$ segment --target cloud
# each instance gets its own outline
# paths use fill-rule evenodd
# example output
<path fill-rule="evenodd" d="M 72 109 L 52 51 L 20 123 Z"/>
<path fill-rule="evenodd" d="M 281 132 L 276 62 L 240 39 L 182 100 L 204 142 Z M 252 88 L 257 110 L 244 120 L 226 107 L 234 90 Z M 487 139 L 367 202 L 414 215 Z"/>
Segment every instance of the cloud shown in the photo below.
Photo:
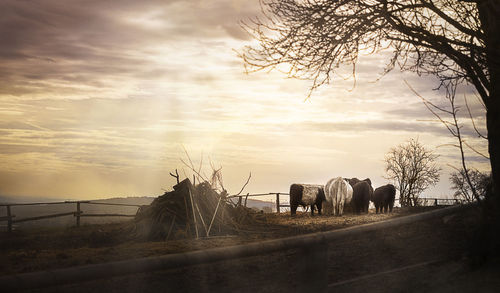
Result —
<path fill-rule="evenodd" d="M 188 56 L 182 56 L 202 52 L 204 48 L 198 41 L 245 39 L 237 24 L 238 20 L 248 17 L 256 11 L 255 5 L 242 1 L 140 1 L 87 1 L 83 6 L 77 2 L 44 1 L 3 1 L 0 16 L 0 36 L 2 43 L 0 50 L 1 70 L 0 95 L 27 99 L 52 97 L 75 98 L 104 96 L 108 98 L 122 98 L 139 93 L 136 88 L 148 80 L 174 79 L 185 72 Z M 193 80 L 206 75 L 198 75 L 190 70 L 186 78 Z M 176 55 L 186 60 L 177 65 Z"/>
<path fill-rule="evenodd" d="M 101 195 L 105 193 L 112 195 L 129 190 L 147 193 L 174 182 L 164 175 L 175 168 L 182 169 L 183 145 L 195 154 L 204 153 L 223 165 L 232 181 L 226 183 L 231 188 L 249 174 L 261 181 L 254 183 L 254 191 L 267 192 L 266 188 L 286 189 L 291 180 L 320 183 L 334 175 L 345 174 L 374 178 L 374 182 L 383 183 L 381 161 L 385 151 L 411 137 L 419 136 L 431 148 L 452 141 L 442 124 L 428 122 L 434 118 L 404 82 L 405 79 L 420 95 L 442 104 L 443 92 L 433 90 L 437 81 L 431 77 L 393 71 L 377 81 L 388 57 L 387 53 L 365 56 L 360 59 L 356 83 L 339 79 L 313 93 L 311 99 L 304 101 L 311 83 L 303 80 L 288 79 L 279 72 L 244 74 L 242 62 L 233 50 L 241 48 L 250 41 L 237 22 L 256 16 L 260 11 L 258 1 L 231 0 L 191 1 L 130 0 L 120 1 L 62 1 L 58 0 L 30 1 L 5 0 L 0 11 L 0 133 L 0 163 L 4 166 L 1 183 L 12 194 L 53 193 L 50 195 Z M 484 129 L 484 113 L 479 102 L 474 100 L 467 87 L 460 91 L 468 95 L 473 115 Z M 446 154 L 444 164 L 456 159 L 452 150 L 439 149 Z M 470 140 L 475 145 L 482 147 L 481 140 Z M 461 111 L 460 118 L 467 119 L 468 113 Z M 471 126 L 462 129 L 472 135 Z M 22 187 L 23 180 L 33 183 Z"/>
<path fill-rule="evenodd" d="M 446 135 L 448 134 L 446 129 L 440 125 L 420 122 L 410 122 L 394 120 L 392 121 L 360 121 L 344 122 L 322 123 L 313 122 L 303 123 L 297 126 L 306 129 L 304 130 L 326 133 L 347 132 L 361 134 L 365 132 L 379 133 L 388 132 L 392 133 L 397 132 L 405 132 L 412 136 L 418 135 L 420 133 L 432 133 L 436 135 Z"/>

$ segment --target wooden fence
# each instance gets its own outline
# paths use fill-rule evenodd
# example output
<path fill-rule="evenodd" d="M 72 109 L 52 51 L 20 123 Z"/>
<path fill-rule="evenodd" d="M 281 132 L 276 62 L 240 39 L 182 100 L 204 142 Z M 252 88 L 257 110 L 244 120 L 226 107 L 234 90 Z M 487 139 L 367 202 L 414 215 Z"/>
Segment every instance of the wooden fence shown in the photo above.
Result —
<path fill-rule="evenodd" d="M 13 224 L 18 223 L 30 221 L 60 217 L 67 216 L 74 216 L 76 220 L 76 226 L 79 227 L 80 225 L 81 217 L 134 217 L 135 214 L 105 213 L 99 214 L 87 214 L 83 212 L 81 206 L 82 204 L 95 205 L 120 206 L 124 206 L 135 207 L 139 208 L 143 205 L 126 204 L 116 203 L 104 203 L 88 201 L 65 201 L 61 202 L 55 202 L 33 203 L 18 203 L 0 204 L 0 207 L 5 207 L 7 210 L 6 216 L 0 218 L 0 222 L 5 221 L 7 222 L 7 226 L 8 232 L 12 232 Z M 20 219 L 16 219 L 16 215 L 12 214 L 12 207 L 19 206 L 33 206 L 40 205 L 38 206 L 53 205 L 60 205 L 62 204 L 75 204 L 76 210 L 70 212 L 58 213 L 40 216 L 22 218 Z"/>
<path fill-rule="evenodd" d="M 245 195 L 232 195 L 227 198 L 238 198 L 238 205 L 242 205 L 247 206 L 247 201 L 248 197 L 257 197 L 275 195 L 276 199 L 275 200 L 276 213 L 280 213 L 281 208 L 285 208 L 290 207 L 289 203 L 285 204 L 280 202 L 280 196 L 288 196 L 290 193 L 277 192 L 279 193 L 273 192 L 275 193 L 264 193 L 252 194 L 248 193 Z M 425 206 L 433 205 L 436 206 L 449 206 L 459 204 L 464 204 L 469 202 L 459 199 L 432 198 L 419 198 L 420 202 Z M 395 201 L 399 201 L 398 197 Z M 244 202 L 242 201 L 244 197 Z"/>
<path fill-rule="evenodd" d="M 24 222 L 67 216 L 74 216 L 76 220 L 76 226 L 80 227 L 81 217 L 134 217 L 135 214 L 105 213 L 95 214 L 88 214 L 83 212 L 82 208 L 82 204 L 94 205 L 123 206 L 135 207 L 139 208 L 144 205 L 125 204 L 117 203 L 105 203 L 89 201 L 63 201 L 59 202 L 45 202 L 23 203 L 10 203 L 0 204 L 0 207 L 6 207 L 6 216 L 0 216 L 0 222 L 7 222 L 7 228 L 9 232 L 12 232 L 13 224 Z M 60 213 L 17 219 L 15 214 L 13 214 L 12 207 L 19 206 L 31 206 L 60 205 L 62 204 L 75 204 L 76 210 L 68 212 Z M 236 198 L 238 200 L 237 204 L 246 206 L 248 197 L 255 197 L 275 195 L 276 199 L 275 203 L 277 212 L 280 213 L 280 208 L 285 208 L 291 206 L 280 202 L 280 195 L 288 195 L 288 193 L 269 193 L 249 194 L 243 195 L 236 195 L 228 196 L 228 199 Z M 243 204 L 243 196 L 245 200 Z"/>
<path fill-rule="evenodd" d="M 230 198 L 238 198 L 238 205 L 242 205 L 247 206 L 247 201 L 248 197 L 257 197 L 275 195 L 276 199 L 275 201 L 276 211 L 278 213 L 280 213 L 280 209 L 283 208 L 290 207 L 290 205 L 281 203 L 280 199 L 280 195 L 289 195 L 289 193 L 285 193 L 277 192 L 279 193 L 273 192 L 275 193 L 262 193 L 252 194 L 248 193 L 245 195 L 232 195 L 227 197 Z M 245 198 L 244 203 L 243 202 L 243 197 Z"/>
<path fill-rule="evenodd" d="M 0 222 L 7 222 L 7 228 L 10 233 L 12 230 L 13 224 L 30 221 L 67 216 L 74 216 L 76 220 L 76 227 L 80 226 L 81 217 L 134 217 L 135 214 L 104 213 L 96 214 L 87 214 L 82 211 L 82 204 L 94 205 L 123 206 L 135 207 L 139 208 L 143 205 L 141 205 L 114 203 L 104 203 L 89 201 L 64 201 L 60 202 L 30 203 L 18 203 L 0 204 L 0 207 L 6 207 L 7 211 L 6 216 L 0 217 Z M 16 219 L 16 215 L 12 214 L 12 207 L 16 206 L 39 205 L 59 205 L 61 204 L 75 204 L 76 209 L 75 211 L 39 216 Z M 282 208 L 290 207 L 289 203 L 281 203 L 282 196 L 288 196 L 290 193 L 273 192 L 271 193 L 261 193 L 241 195 L 234 195 L 228 196 L 228 199 L 238 199 L 237 204 L 247 206 L 248 197 L 275 196 L 275 202 L 276 212 L 280 213 Z M 421 198 L 420 200 L 427 205 L 430 203 L 436 206 L 446 206 L 465 203 L 464 201 L 456 199 L 428 198 Z"/>

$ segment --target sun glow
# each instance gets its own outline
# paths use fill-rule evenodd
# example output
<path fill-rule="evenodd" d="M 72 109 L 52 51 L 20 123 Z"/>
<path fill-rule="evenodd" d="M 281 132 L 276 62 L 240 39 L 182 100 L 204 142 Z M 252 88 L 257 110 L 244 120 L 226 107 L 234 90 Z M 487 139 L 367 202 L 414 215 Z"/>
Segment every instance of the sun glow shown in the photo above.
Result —
<path fill-rule="evenodd" d="M 404 83 L 403 78 L 428 98 L 439 98 L 442 93 L 429 91 L 430 79 L 394 71 L 375 83 L 387 60 L 387 54 L 365 56 L 359 60 L 356 87 L 351 80 L 335 79 L 331 84 L 319 89 L 308 100 L 310 81 L 291 79 L 277 71 L 246 74 L 236 51 L 252 43 L 238 25 L 238 21 L 256 15 L 259 10 L 257 1 L 205 1 L 204 7 L 183 2 L 163 3 L 91 4 L 84 11 L 71 6 L 60 8 L 48 5 L 46 9 L 55 13 L 50 21 L 42 14 L 38 15 L 40 25 L 34 26 L 26 19 L 18 20 L 30 28 L 13 27 L 12 34 L 19 36 L 21 45 L 6 41 L 3 49 L 10 54 L 0 56 L 4 62 L 0 74 L 7 77 L 0 82 L 0 158 L 0 185 L 4 194 L 83 198 L 98 198 L 122 195 L 156 195 L 175 181 L 167 173 L 185 168 L 180 160 L 184 155 L 183 146 L 195 157 L 202 154 L 222 167 L 229 191 L 238 190 L 251 171 L 252 179 L 247 188 L 247 192 L 286 192 L 291 182 L 324 184 L 329 178 L 340 176 L 370 177 L 376 185 L 385 183 L 382 158 L 389 149 L 411 137 L 416 137 L 431 148 L 451 142 L 444 128 L 428 122 L 429 113 Z M 457 158 L 453 151 L 438 148 L 443 154 L 442 165 L 455 162 Z M 447 192 L 448 182 L 435 188 L 435 193 Z M 57 31 L 47 24 L 57 21 Z M 17 58 L 27 52 L 32 58 Z M 478 161 L 478 166 L 485 166 L 484 161 Z"/>

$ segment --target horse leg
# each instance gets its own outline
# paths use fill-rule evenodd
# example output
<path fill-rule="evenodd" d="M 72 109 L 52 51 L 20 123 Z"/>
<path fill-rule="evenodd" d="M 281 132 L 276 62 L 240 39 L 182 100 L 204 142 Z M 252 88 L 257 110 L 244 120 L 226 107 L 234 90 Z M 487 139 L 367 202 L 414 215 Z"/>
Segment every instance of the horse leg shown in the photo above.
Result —
<path fill-rule="evenodd" d="M 338 206 L 339 212 L 338 210 L 338 215 L 341 216 L 343 215 L 344 204 L 345 202 L 345 198 L 341 196 L 339 205 Z"/>

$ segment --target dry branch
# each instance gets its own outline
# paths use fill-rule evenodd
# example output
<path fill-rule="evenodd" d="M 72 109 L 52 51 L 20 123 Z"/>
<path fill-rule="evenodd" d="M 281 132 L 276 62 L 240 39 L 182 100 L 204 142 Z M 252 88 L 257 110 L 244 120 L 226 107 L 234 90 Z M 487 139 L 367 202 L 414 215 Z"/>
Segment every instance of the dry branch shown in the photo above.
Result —
<path fill-rule="evenodd" d="M 234 195 L 237 196 L 241 194 L 241 193 L 247 185 L 249 183 L 251 176 L 251 172 L 250 172 L 248 177 L 245 183 L 242 187 L 240 191 L 236 194 Z"/>
<path fill-rule="evenodd" d="M 176 178 L 177 185 L 178 183 L 179 185 L 179 176 L 178 171 L 179 170 L 175 169 L 175 175 L 172 173 L 171 172 L 169 173 L 172 177 Z"/>
<path fill-rule="evenodd" d="M 242 225 L 252 223 L 255 219 L 257 214 L 250 209 L 241 207 L 236 207 L 230 204 L 228 206 L 227 192 L 218 193 L 212 186 L 210 182 L 202 182 L 194 186 L 190 183 L 189 179 L 185 179 L 177 185 L 173 187 L 173 191 L 167 192 L 153 201 L 151 205 L 146 207 L 137 213 L 135 220 L 137 228 L 135 231 L 138 237 L 145 238 L 152 240 L 163 240 L 181 237 L 190 237 L 195 238 L 234 233 L 241 230 Z M 198 226 L 200 222 L 204 229 L 204 233 L 200 231 Z M 218 231 L 214 231 L 213 226 L 218 227 Z M 206 222 L 205 219 L 210 219 L 210 222 Z"/>
<path fill-rule="evenodd" d="M 195 213 L 194 208 L 193 197 L 190 189 L 188 187 L 189 196 L 191 204 L 191 209 L 193 216 L 194 223 L 196 234 L 196 239 L 200 238 L 199 237 L 198 227 Z"/>

